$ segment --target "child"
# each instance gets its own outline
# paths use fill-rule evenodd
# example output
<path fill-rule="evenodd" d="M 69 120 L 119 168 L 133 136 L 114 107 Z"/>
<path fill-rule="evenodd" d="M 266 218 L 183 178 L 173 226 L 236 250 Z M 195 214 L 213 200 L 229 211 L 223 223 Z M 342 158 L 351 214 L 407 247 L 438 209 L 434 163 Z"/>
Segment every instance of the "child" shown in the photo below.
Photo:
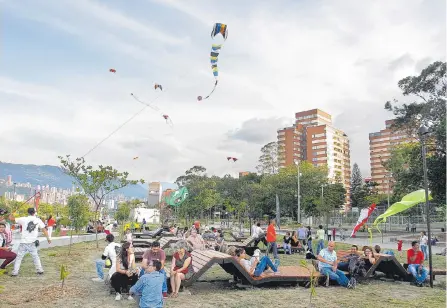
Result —
<path fill-rule="evenodd" d="M 132 234 L 129 228 L 127 230 L 126 228 L 126 232 L 125 234 L 126 238 L 126 242 L 130 243 L 131 245 L 132 243 Z"/>
<path fill-rule="evenodd" d="M 400 257 L 401 255 L 402 257 L 402 250 L 403 240 L 398 240 L 397 245 L 397 249 Z"/>
<path fill-rule="evenodd" d="M 290 232 L 286 232 L 286 235 L 284 237 L 283 242 L 284 240 L 283 246 L 285 254 L 292 254 L 291 245 L 291 240 L 292 240 L 290 236 Z"/>

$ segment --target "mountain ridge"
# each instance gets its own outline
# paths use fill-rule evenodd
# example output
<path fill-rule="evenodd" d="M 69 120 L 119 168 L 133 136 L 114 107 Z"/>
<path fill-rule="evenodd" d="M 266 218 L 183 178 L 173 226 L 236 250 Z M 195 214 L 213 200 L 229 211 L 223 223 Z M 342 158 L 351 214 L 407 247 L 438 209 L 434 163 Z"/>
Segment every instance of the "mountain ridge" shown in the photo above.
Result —
<path fill-rule="evenodd" d="M 0 161 L 0 178 L 7 180 L 6 179 L 8 175 L 12 175 L 12 181 L 15 182 L 25 183 L 29 182 L 32 186 L 41 185 L 48 185 L 51 187 L 56 187 L 60 188 L 71 189 L 73 185 L 73 181 L 71 177 L 67 175 L 58 166 L 27 164 L 21 164 L 5 163 Z M 148 189 L 138 184 L 136 185 L 130 185 L 115 192 L 124 194 L 126 197 L 147 198 Z"/>

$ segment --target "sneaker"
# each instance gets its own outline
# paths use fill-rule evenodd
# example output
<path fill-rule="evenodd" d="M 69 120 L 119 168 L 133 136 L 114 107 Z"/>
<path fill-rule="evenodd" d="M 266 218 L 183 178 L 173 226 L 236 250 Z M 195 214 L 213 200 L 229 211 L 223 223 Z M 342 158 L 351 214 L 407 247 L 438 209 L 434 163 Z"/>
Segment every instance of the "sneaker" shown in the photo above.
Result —
<path fill-rule="evenodd" d="M 134 300 L 134 299 L 130 294 L 127 299 L 130 301 Z"/>
<path fill-rule="evenodd" d="M 168 298 L 168 296 L 167 292 L 163 292 L 163 297 L 164 299 Z"/>
<path fill-rule="evenodd" d="M 278 268 L 280 264 L 280 260 L 279 259 L 275 259 L 274 264 L 276 268 Z"/>
<path fill-rule="evenodd" d="M 43 275 L 45 273 L 42 271 L 36 273 L 39 275 Z"/>
<path fill-rule="evenodd" d="M 96 278 L 92 278 L 92 281 L 97 282 L 104 282 L 104 279 L 97 277 Z"/>
<path fill-rule="evenodd" d="M 278 271 L 273 273 L 275 274 L 273 275 L 280 275 L 282 274 Z"/>
<path fill-rule="evenodd" d="M 121 299 L 121 294 L 120 293 L 116 293 L 115 301 L 116 299 L 116 301 L 120 301 Z"/>

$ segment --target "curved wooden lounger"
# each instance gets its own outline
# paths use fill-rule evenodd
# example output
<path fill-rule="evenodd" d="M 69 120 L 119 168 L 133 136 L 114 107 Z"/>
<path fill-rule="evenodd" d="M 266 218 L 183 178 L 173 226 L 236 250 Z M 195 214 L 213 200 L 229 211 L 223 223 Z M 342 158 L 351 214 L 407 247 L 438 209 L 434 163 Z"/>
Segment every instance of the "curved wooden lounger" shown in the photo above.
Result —
<path fill-rule="evenodd" d="M 279 274 L 271 273 L 266 273 L 261 277 L 254 277 L 250 275 L 235 257 L 231 257 L 231 259 L 227 259 L 221 266 L 227 273 L 234 275 L 243 280 L 244 283 L 250 284 L 254 286 L 261 286 L 271 284 L 291 285 L 294 286 L 301 282 L 306 282 L 310 281 L 312 268 L 312 265 L 308 265 L 307 269 L 301 266 L 279 266 Z M 320 275 L 319 271 L 314 271 L 314 278 L 319 279 Z"/>
<path fill-rule="evenodd" d="M 195 282 L 209 269 L 215 264 L 221 265 L 225 262 L 232 258 L 231 256 L 214 250 L 196 250 L 191 253 L 192 259 L 192 264 L 194 271 L 194 273 L 191 278 L 182 282 L 182 286 L 186 287 L 190 286 Z M 168 280 L 170 276 L 170 269 L 166 268 L 165 270 L 167 274 Z"/>
<path fill-rule="evenodd" d="M 161 249 L 165 249 L 170 247 L 171 244 L 178 242 L 182 238 L 174 237 L 165 237 L 160 240 L 159 239 L 160 247 Z M 148 248 L 146 247 L 135 247 L 135 258 L 141 260 L 144 253 Z"/>

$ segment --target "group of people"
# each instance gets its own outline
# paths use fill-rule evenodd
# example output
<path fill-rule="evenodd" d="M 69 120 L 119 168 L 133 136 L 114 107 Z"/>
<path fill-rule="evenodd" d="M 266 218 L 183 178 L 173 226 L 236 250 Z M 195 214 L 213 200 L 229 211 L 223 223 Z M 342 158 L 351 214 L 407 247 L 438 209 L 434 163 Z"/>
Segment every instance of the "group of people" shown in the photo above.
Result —
<path fill-rule="evenodd" d="M 135 255 L 130 230 L 126 230 L 126 242 L 121 245 L 114 242 L 114 234 L 109 234 L 105 237 L 108 244 L 105 248 L 101 258 L 95 261 L 97 276 L 91 280 L 99 282 L 109 281 L 116 294 L 115 299 L 121 301 L 123 291 L 128 291 L 129 295 L 128 300 L 138 300 L 140 307 L 163 307 L 163 299 L 168 297 L 167 277 L 165 269 L 166 255 L 159 242 L 155 242 L 144 252 L 142 261 L 139 265 L 135 261 Z M 178 241 L 175 245 L 175 252 L 172 257 L 170 269 L 170 281 L 172 292 L 170 297 L 177 297 L 182 281 L 187 280 L 194 274 L 192 263 L 192 257 L 189 250 L 200 249 L 204 249 L 205 242 L 195 228 L 192 228 L 188 237 L 184 240 Z M 104 274 L 104 268 L 109 268 L 106 278 Z"/>

